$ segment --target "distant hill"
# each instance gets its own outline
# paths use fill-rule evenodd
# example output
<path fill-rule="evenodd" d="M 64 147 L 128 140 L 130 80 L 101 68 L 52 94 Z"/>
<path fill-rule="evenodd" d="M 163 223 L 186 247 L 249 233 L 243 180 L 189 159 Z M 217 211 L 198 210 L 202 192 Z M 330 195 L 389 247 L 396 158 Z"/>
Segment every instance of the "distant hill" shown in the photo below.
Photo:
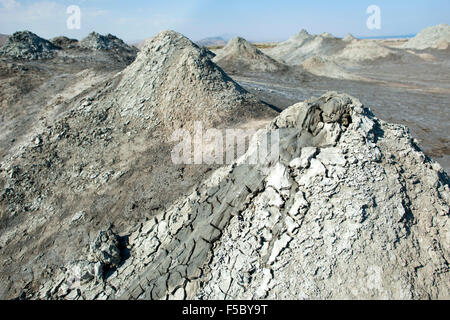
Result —
<path fill-rule="evenodd" d="M 227 42 L 224 38 L 220 37 L 207 37 L 209 38 L 205 38 L 196 42 L 197 45 L 205 47 L 210 46 L 224 46 L 228 43 Z"/>
<path fill-rule="evenodd" d="M 150 38 L 147 38 L 143 40 L 130 43 L 130 45 L 131 45 L 139 49 L 140 50 L 149 42 L 154 38 L 152 37 L 148 37 Z"/>

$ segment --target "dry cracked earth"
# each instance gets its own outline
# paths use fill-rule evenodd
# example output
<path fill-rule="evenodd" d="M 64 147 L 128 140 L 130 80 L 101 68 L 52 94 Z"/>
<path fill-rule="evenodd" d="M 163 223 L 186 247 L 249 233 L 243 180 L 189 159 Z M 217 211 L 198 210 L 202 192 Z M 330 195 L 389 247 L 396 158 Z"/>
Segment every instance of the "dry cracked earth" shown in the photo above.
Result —
<path fill-rule="evenodd" d="M 239 37 L 220 49 L 207 50 L 174 31 L 162 32 L 138 49 L 111 35 L 92 33 L 82 41 L 60 37 L 47 41 L 30 32 L 15 32 L 0 49 L 0 298 L 7 299 L 379 299 L 450 299 L 449 246 L 449 133 L 448 104 L 450 92 L 448 34 L 446 25 L 426 29 L 412 40 L 359 40 L 349 36 L 341 40 L 329 34 L 311 35 L 304 31 L 273 47 L 260 49 Z M 245 152 L 226 164 L 173 164 L 171 156 L 176 143 L 170 137 L 177 128 L 193 134 L 195 122 L 201 121 L 204 128 L 253 130 L 257 133 L 248 136 Z M 276 157 L 262 152 L 266 141 L 275 135 L 278 139 Z"/>

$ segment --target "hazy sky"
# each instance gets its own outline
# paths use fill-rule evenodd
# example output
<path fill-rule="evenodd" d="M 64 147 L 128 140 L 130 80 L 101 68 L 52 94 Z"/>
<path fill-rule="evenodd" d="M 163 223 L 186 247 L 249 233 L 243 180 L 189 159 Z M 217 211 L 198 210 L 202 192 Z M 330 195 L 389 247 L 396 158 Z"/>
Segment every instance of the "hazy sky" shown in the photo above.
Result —
<path fill-rule="evenodd" d="M 111 33 L 127 41 L 133 41 L 153 36 L 161 30 L 172 29 L 182 33 L 193 40 L 198 40 L 206 37 L 222 35 L 239 35 L 251 40 L 283 40 L 305 28 L 311 33 L 329 32 L 337 36 L 343 36 L 349 32 L 357 36 L 376 36 L 414 34 L 425 27 L 442 23 L 450 24 L 450 0 L 389 0 L 374 0 L 370 1 L 358 0 L 325 1 L 319 0 L 280 0 L 276 1 L 262 0 L 162 0 L 157 1 L 131 0 L 11 0 L 0 0 L 0 33 L 10 34 L 18 30 L 30 30 L 45 38 L 61 35 L 77 38 L 81 38 L 94 30 L 102 34 Z M 378 5 L 381 10 L 381 30 L 369 30 L 365 24 L 369 16 L 365 11 L 369 5 Z M 70 15 L 66 11 L 69 5 L 78 5 L 81 10 L 81 28 L 77 30 L 68 30 L 66 22 Z"/>

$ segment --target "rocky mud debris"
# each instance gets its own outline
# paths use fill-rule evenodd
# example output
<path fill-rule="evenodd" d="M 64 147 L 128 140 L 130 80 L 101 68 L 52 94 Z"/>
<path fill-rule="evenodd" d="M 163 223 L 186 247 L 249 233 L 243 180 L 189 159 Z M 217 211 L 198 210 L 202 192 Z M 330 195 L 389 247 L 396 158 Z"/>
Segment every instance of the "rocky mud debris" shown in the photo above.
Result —
<path fill-rule="evenodd" d="M 60 50 L 60 48 L 49 41 L 44 39 L 29 31 L 23 31 L 21 32 L 15 32 L 13 35 L 9 36 L 6 42 L 0 49 L 0 56 L 10 57 L 10 58 L 31 60 L 46 59 L 50 59 L 54 57 L 57 50 Z"/>

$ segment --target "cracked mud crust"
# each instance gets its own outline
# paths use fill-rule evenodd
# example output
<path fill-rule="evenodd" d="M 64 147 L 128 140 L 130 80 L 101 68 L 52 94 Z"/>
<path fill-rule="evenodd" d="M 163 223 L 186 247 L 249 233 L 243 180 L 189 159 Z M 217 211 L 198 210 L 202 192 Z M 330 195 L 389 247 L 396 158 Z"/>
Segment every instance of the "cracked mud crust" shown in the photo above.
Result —
<path fill-rule="evenodd" d="M 425 156 L 418 148 L 405 127 L 387 123 L 378 119 L 356 99 L 344 94 L 328 93 L 321 97 L 297 104 L 287 109 L 254 137 L 256 142 L 272 130 L 280 130 L 280 160 L 255 166 L 247 165 L 245 160 L 255 152 L 252 148 L 232 165 L 218 169 L 211 177 L 195 188 L 191 195 L 174 203 L 168 210 L 143 223 L 129 237 L 130 257 L 102 282 L 89 282 L 74 291 L 62 286 L 68 274 L 61 273 L 55 282 L 46 283 L 39 291 L 37 297 L 45 298 L 122 299 L 400 299 L 449 299 L 449 178 L 438 164 Z"/>

